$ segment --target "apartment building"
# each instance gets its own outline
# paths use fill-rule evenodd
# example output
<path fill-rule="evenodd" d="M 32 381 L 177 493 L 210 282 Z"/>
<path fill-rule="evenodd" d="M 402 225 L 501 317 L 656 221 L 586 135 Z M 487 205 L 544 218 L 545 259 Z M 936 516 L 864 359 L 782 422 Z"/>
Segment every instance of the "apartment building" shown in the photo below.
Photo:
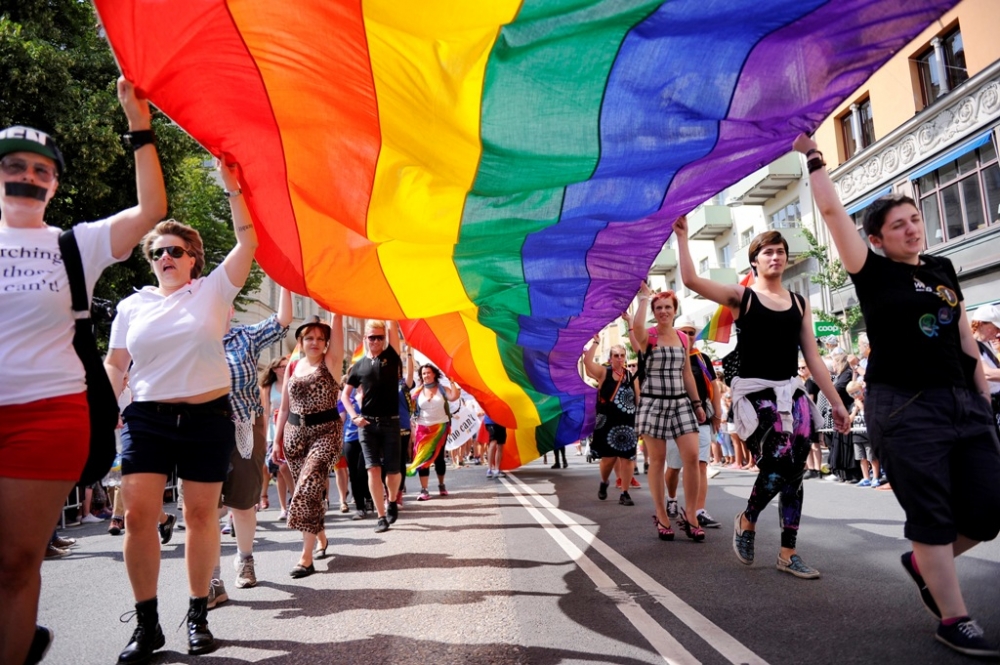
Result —
<path fill-rule="evenodd" d="M 1000 167 L 997 148 L 1000 135 L 1000 42 L 994 36 L 1000 25 L 1000 3 L 995 0 L 965 0 L 902 49 L 826 119 L 814 134 L 841 199 L 861 230 L 865 210 L 875 199 L 890 193 L 906 194 L 916 200 L 925 220 L 927 253 L 950 257 L 956 267 L 969 309 L 1000 300 Z M 828 239 L 813 202 L 803 156 L 791 152 L 706 201 L 688 216 L 693 258 L 698 272 L 715 280 L 734 284 L 750 269 L 746 247 L 756 234 L 768 229 L 778 229 L 789 242 L 790 265 L 785 277 L 786 287 L 808 296 L 813 307 L 837 314 L 857 302 L 851 285 L 830 292 L 810 282 L 819 265 L 804 256 L 809 246 L 802 229 L 811 230 L 823 246 Z M 653 287 L 678 290 L 681 313 L 691 316 L 700 328 L 716 308 L 682 287 L 677 269 L 675 240 L 669 240 L 649 271 Z M 733 346 L 715 344 L 713 351 L 722 356 Z M 818 322 L 819 333 L 829 330 Z"/>

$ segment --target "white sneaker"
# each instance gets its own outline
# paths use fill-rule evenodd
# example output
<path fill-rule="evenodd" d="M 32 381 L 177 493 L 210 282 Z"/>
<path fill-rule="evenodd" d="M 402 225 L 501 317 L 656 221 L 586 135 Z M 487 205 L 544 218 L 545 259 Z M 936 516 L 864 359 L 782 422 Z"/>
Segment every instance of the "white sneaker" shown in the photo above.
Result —
<path fill-rule="evenodd" d="M 88 514 L 80 520 L 82 524 L 88 524 L 99 523 L 104 521 L 92 514 Z"/>
<path fill-rule="evenodd" d="M 489 468 L 486 473 L 487 480 L 493 478 L 494 474 L 493 468 Z"/>
<path fill-rule="evenodd" d="M 710 479 L 716 477 L 721 471 L 720 467 L 714 466 L 708 466 L 706 476 Z"/>

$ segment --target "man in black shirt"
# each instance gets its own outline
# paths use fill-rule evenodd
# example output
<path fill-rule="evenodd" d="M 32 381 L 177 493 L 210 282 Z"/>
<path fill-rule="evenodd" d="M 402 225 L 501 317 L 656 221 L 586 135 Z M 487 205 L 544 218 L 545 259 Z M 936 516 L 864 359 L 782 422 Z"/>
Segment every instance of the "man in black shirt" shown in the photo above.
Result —
<path fill-rule="evenodd" d="M 399 334 L 395 324 L 389 329 L 383 321 L 369 320 L 365 327 L 366 355 L 352 366 L 341 396 L 341 401 L 348 415 L 358 428 L 361 448 L 368 474 L 370 492 L 378 515 L 377 533 L 386 532 L 398 516 L 398 490 L 401 482 L 400 459 L 399 381 L 402 374 L 402 363 L 398 352 Z M 359 386 L 362 392 L 361 409 L 358 413 L 351 402 L 351 395 Z M 386 503 L 381 472 L 384 465 L 389 470 L 384 481 L 389 495 Z"/>

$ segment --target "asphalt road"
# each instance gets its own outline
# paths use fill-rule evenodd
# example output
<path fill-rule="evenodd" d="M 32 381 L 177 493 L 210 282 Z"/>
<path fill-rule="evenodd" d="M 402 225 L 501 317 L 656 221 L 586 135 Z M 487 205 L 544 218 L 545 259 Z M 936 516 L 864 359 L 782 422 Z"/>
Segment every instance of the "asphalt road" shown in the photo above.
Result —
<path fill-rule="evenodd" d="M 168 643 L 152 663 L 197 663 L 203 665 L 329 663 L 446 665 L 450 664 L 675 663 L 866 664 L 969 663 L 933 640 L 934 620 L 924 611 L 898 557 L 908 547 L 902 537 L 902 512 L 891 493 L 813 480 L 807 481 L 798 552 L 824 575 L 817 581 L 800 580 L 773 568 L 779 542 L 777 510 L 772 506 L 760 522 L 755 566 L 743 566 L 732 553 L 732 518 L 745 504 L 754 476 L 727 470 L 711 481 L 707 509 L 725 525 L 698 545 L 679 534 L 674 543 L 657 540 L 646 486 L 632 492 L 636 507 L 619 506 L 615 492 L 604 502 L 597 500 L 597 467 L 570 452 L 568 469 L 553 470 L 538 460 L 501 481 L 487 480 L 482 466 L 448 470 L 449 496 L 414 502 L 415 478 L 399 521 L 387 534 L 374 534 L 374 520 L 354 522 L 336 512 L 328 514 L 330 558 L 317 562 L 317 574 L 297 581 L 287 575 L 297 559 L 298 534 L 284 528 L 275 509 L 260 513 L 256 552 L 258 588 L 235 590 L 231 563 L 236 541 L 223 535 L 223 574 L 231 600 L 210 613 L 210 625 L 221 646 L 210 656 L 187 656 L 183 620 L 188 599 L 183 557 L 184 531 L 163 549 L 159 608 Z M 105 525 L 87 525 L 62 532 L 80 540 L 71 557 L 44 563 L 40 622 L 54 628 L 57 638 L 45 663 L 113 663 L 134 627 L 117 619 L 133 605 L 121 555 L 121 539 L 105 534 Z M 959 572 L 969 609 L 994 641 L 1000 641 L 1000 543 L 980 546 L 960 559 Z"/>

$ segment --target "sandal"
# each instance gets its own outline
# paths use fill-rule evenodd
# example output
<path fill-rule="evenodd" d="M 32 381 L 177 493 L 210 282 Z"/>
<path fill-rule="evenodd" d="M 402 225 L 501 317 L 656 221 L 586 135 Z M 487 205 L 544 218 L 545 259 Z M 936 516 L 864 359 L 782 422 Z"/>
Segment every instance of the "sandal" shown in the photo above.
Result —
<path fill-rule="evenodd" d="M 665 525 L 659 521 L 656 515 L 653 515 L 652 518 L 657 530 L 659 539 L 665 541 L 673 541 L 675 533 L 669 525 Z"/>
<path fill-rule="evenodd" d="M 679 527 L 687 536 L 689 538 L 696 542 L 703 542 L 705 539 L 705 532 L 699 525 L 690 523 L 686 518 L 686 513 L 682 507 L 679 511 L 679 517 L 677 521 Z"/>

